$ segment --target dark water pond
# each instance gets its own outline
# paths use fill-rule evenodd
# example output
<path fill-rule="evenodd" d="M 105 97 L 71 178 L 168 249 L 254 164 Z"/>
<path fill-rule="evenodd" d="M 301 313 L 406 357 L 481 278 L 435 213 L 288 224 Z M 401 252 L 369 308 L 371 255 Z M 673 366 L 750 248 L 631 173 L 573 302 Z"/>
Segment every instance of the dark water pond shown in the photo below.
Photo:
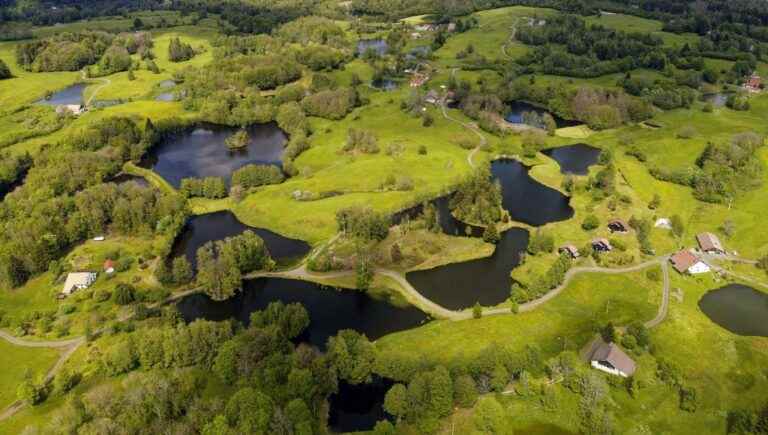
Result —
<path fill-rule="evenodd" d="M 137 184 L 142 187 L 149 187 L 150 185 L 148 181 L 144 178 L 139 176 L 128 174 L 123 173 L 116 176 L 112 178 L 111 182 L 119 185 L 124 184 L 130 183 L 132 182 Z"/>
<path fill-rule="evenodd" d="M 196 253 L 198 248 L 209 242 L 239 235 L 245 231 L 250 230 L 259 235 L 264 241 L 272 257 L 280 264 L 284 264 L 305 256 L 310 250 L 309 244 L 304 241 L 286 237 L 265 229 L 250 227 L 240 222 L 233 213 L 226 211 L 221 211 L 213 213 L 195 216 L 189 219 L 182 233 L 176 240 L 172 249 L 172 258 L 184 254 L 192 265 L 196 268 Z"/>
<path fill-rule="evenodd" d="M 529 176 L 527 167 L 516 160 L 503 159 L 494 161 L 491 166 L 492 174 L 501 183 L 503 200 L 502 205 L 509 213 L 513 220 L 531 225 L 538 226 L 571 218 L 575 211 L 569 206 L 569 198 L 557 190 L 553 189 L 538 182 Z"/>
<path fill-rule="evenodd" d="M 725 106 L 728 99 L 734 93 L 724 92 L 718 93 L 708 93 L 702 95 L 704 101 L 710 103 L 717 108 Z"/>
<path fill-rule="evenodd" d="M 391 91 L 397 89 L 399 85 L 397 81 L 390 79 L 381 79 L 379 80 L 375 80 L 371 82 L 371 86 L 377 89 L 387 91 Z"/>
<path fill-rule="evenodd" d="M 36 103 L 56 106 L 61 105 L 75 105 L 84 104 L 83 95 L 84 90 L 88 85 L 85 83 L 77 83 L 52 94 L 50 98 L 38 100 Z"/>
<path fill-rule="evenodd" d="M 597 163 L 601 150 L 583 143 L 580 143 L 561 147 L 546 149 L 541 152 L 558 162 L 562 173 L 566 174 L 571 173 L 571 174 L 584 175 L 588 174 L 589 167 Z"/>
<path fill-rule="evenodd" d="M 339 383 L 339 392 L 329 398 L 330 407 L 328 424 L 332 431 L 339 433 L 354 432 L 372 430 L 377 422 L 383 420 L 393 420 L 391 416 L 385 412 L 383 407 L 385 395 L 394 383 L 388 379 L 377 377 L 370 383 L 359 385 L 354 385 L 344 382 Z"/>
<path fill-rule="evenodd" d="M 339 289 L 305 281 L 274 278 L 261 278 L 244 282 L 244 290 L 226 301 L 213 301 L 205 294 L 193 294 L 182 299 L 176 304 L 186 322 L 200 318 L 217 321 L 233 318 L 247 324 L 252 312 L 266 308 L 270 302 L 280 301 L 286 303 L 300 303 L 307 309 L 310 319 L 310 325 L 300 339 L 323 350 L 329 337 L 336 335 L 338 331 L 345 329 L 353 329 L 366 335 L 372 341 L 387 334 L 416 327 L 427 321 L 429 316 L 414 307 L 398 307 L 384 300 L 375 299 L 364 292 Z"/>
<path fill-rule="evenodd" d="M 242 150 L 230 151 L 225 144 L 225 140 L 239 130 L 234 127 L 203 123 L 190 130 L 172 136 L 150 150 L 142 165 L 154 170 L 171 184 L 178 188 L 183 178 L 194 177 L 219 176 L 229 180 L 233 171 L 247 164 L 271 164 L 280 165 L 284 147 L 288 136 L 274 123 L 252 125 L 246 128 L 251 139 L 248 146 Z"/>
<path fill-rule="evenodd" d="M 714 322 L 724 328 L 736 334 L 746 336 L 768 336 L 768 294 L 759 291 L 748 286 L 737 284 L 732 284 L 707 292 L 699 301 L 699 308 Z"/>
<path fill-rule="evenodd" d="M 526 249 L 528 242 L 528 231 L 518 228 L 512 228 L 504 233 L 494 252 L 490 257 L 438 267 L 433 269 L 406 273 L 406 278 L 421 294 L 440 305 L 450 309 L 462 309 L 470 307 L 477 302 L 485 306 L 491 306 L 503 302 L 509 297 L 511 282 L 510 271 L 520 263 L 521 253 Z"/>
<path fill-rule="evenodd" d="M 365 53 L 369 50 L 373 50 L 380 56 L 386 54 L 388 47 L 387 43 L 382 39 L 371 39 L 369 40 L 359 40 L 357 43 L 357 54 L 361 55 Z"/>
<path fill-rule="evenodd" d="M 523 101 L 513 101 L 508 104 L 510 110 L 505 117 L 505 120 L 513 124 L 526 124 L 541 128 L 545 128 L 540 118 L 548 112 L 553 118 L 558 128 L 580 125 L 581 122 L 573 120 L 567 120 L 549 112 L 545 109 Z"/>

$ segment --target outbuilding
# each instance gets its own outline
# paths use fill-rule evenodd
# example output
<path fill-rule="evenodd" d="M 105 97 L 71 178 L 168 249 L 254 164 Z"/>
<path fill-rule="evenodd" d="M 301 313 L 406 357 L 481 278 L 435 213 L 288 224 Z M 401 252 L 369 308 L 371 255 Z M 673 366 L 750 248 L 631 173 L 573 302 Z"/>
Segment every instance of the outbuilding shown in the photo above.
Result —
<path fill-rule="evenodd" d="M 562 253 L 566 253 L 573 259 L 577 258 L 581 255 L 580 254 L 578 250 L 574 245 L 569 244 L 563 246 L 559 248 L 558 252 L 562 254 Z"/>
<path fill-rule="evenodd" d="M 608 252 L 612 250 L 612 246 L 608 240 L 604 238 L 600 238 L 592 241 L 592 246 L 595 251 L 602 252 Z"/>
<path fill-rule="evenodd" d="M 725 252 L 723 246 L 717 236 L 708 232 L 704 232 L 706 233 L 701 233 L 696 236 L 699 245 L 702 251 L 711 254 L 724 254 Z"/>
<path fill-rule="evenodd" d="M 697 256 L 688 250 L 682 250 L 670 257 L 670 261 L 675 269 L 680 273 L 698 274 L 711 272 L 708 264 L 707 264 Z"/>
<path fill-rule="evenodd" d="M 97 274 L 93 272 L 74 272 L 68 274 L 64 286 L 62 290 L 62 294 L 69 295 L 77 290 L 88 288 L 96 281 Z"/>
<path fill-rule="evenodd" d="M 613 375 L 624 377 L 632 376 L 636 370 L 636 364 L 629 356 L 614 343 L 606 343 L 601 339 L 599 344 L 593 347 L 591 354 L 589 357 L 590 365 L 594 368 Z"/>
<path fill-rule="evenodd" d="M 620 219 L 614 219 L 608 223 L 608 227 L 611 232 L 626 233 L 629 231 L 630 227 L 626 222 Z"/>

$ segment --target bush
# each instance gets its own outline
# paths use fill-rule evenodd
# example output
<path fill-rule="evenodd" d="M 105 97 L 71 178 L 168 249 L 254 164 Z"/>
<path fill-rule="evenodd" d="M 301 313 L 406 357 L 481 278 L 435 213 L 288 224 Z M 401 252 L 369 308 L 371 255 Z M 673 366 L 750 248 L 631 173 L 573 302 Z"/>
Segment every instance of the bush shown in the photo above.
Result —
<path fill-rule="evenodd" d="M 588 215 L 583 221 L 581 225 L 581 226 L 584 230 L 589 231 L 597 229 L 599 226 L 599 222 L 598 218 L 594 215 Z"/>
<path fill-rule="evenodd" d="M 116 287 L 112 294 L 112 301 L 118 305 L 126 305 L 130 304 L 134 302 L 136 298 L 135 293 L 135 289 L 131 285 L 123 283 L 119 283 Z"/>

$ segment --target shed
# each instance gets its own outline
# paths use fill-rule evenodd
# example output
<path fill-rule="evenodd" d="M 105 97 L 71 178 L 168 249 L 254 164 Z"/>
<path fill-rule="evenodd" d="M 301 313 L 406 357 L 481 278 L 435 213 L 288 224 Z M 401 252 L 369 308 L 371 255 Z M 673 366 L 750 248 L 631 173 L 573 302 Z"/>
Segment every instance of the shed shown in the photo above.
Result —
<path fill-rule="evenodd" d="M 710 271 L 710 267 L 697 256 L 688 250 L 682 250 L 670 257 L 670 261 L 675 269 L 680 273 L 686 273 L 695 274 L 706 273 Z"/>
<path fill-rule="evenodd" d="M 440 100 L 439 93 L 435 90 L 430 90 L 426 95 L 425 97 L 425 101 L 430 104 L 437 104 Z"/>
<path fill-rule="evenodd" d="M 87 288 L 95 282 L 97 274 L 93 272 L 74 272 L 68 274 L 61 294 L 68 295 L 77 290 Z"/>
<path fill-rule="evenodd" d="M 608 223 L 608 227 L 611 232 L 626 233 L 629 231 L 630 227 L 626 222 L 620 219 L 614 219 Z"/>
<path fill-rule="evenodd" d="M 580 255 L 579 251 L 578 250 L 574 245 L 570 244 L 560 247 L 558 250 L 559 253 L 567 253 L 570 257 L 574 259 L 579 257 Z"/>
<path fill-rule="evenodd" d="M 114 261 L 110 259 L 106 259 L 103 265 L 103 269 L 107 274 L 111 274 L 115 272 L 115 265 L 116 265 L 115 261 Z"/>
<path fill-rule="evenodd" d="M 624 377 L 632 376 L 636 370 L 636 364 L 629 356 L 614 343 L 606 343 L 600 339 L 599 345 L 595 346 L 589 356 L 590 365 L 594 368 L 605 372 L 611 374 Z"/>
<path fill-rule="evenodd" d="M 702 251 L 712 254 L 721 254 L 725 253 L 723 246 L 719 240 L 718 237 L 711 233 L 705 232 L 706 233 L 701 233 L 696 236 L 699 245 Z"/>

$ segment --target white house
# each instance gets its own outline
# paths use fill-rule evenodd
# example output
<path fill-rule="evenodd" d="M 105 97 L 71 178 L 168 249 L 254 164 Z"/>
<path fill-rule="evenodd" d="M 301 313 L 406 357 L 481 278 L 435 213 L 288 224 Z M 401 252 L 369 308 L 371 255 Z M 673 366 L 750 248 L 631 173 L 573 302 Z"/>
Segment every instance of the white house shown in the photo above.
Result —
<path fill-rule="evenodd" d="M 670 261 L 675 269 L 680 273 L 698 274 L 711 272 L 710 266 L 698 257 L 688 250 L 683 250 L 670 257 Z"/>
<path fill-rule="evenodd" d="M 592 367 L 610 374 L 624 377 L 628 377 L 633 375 L 636 369 L 636 365 L 634 361 L 616 345 L 613 343 L 608 344 L 599 339 L 599 344 L 593 347 L 589 360 Z"/>
<path fill-rule="evenodd" d="M 71 113 L 75 115 L 79 115 L 85 112 L 85 106 L 78 104 L 68 104 L 64 105 L 58 105 L 55 110 L 57 114 Z"/>
<path fill-rule="evenodd" d="M 69 295 L 77 290 L 87 288 L 95 282 L 97 274 L 93 272 L 76 272 L 72 273 L 69 273 L 66 279 L 64 286 L 62 290 L 62 294 Z"/>

